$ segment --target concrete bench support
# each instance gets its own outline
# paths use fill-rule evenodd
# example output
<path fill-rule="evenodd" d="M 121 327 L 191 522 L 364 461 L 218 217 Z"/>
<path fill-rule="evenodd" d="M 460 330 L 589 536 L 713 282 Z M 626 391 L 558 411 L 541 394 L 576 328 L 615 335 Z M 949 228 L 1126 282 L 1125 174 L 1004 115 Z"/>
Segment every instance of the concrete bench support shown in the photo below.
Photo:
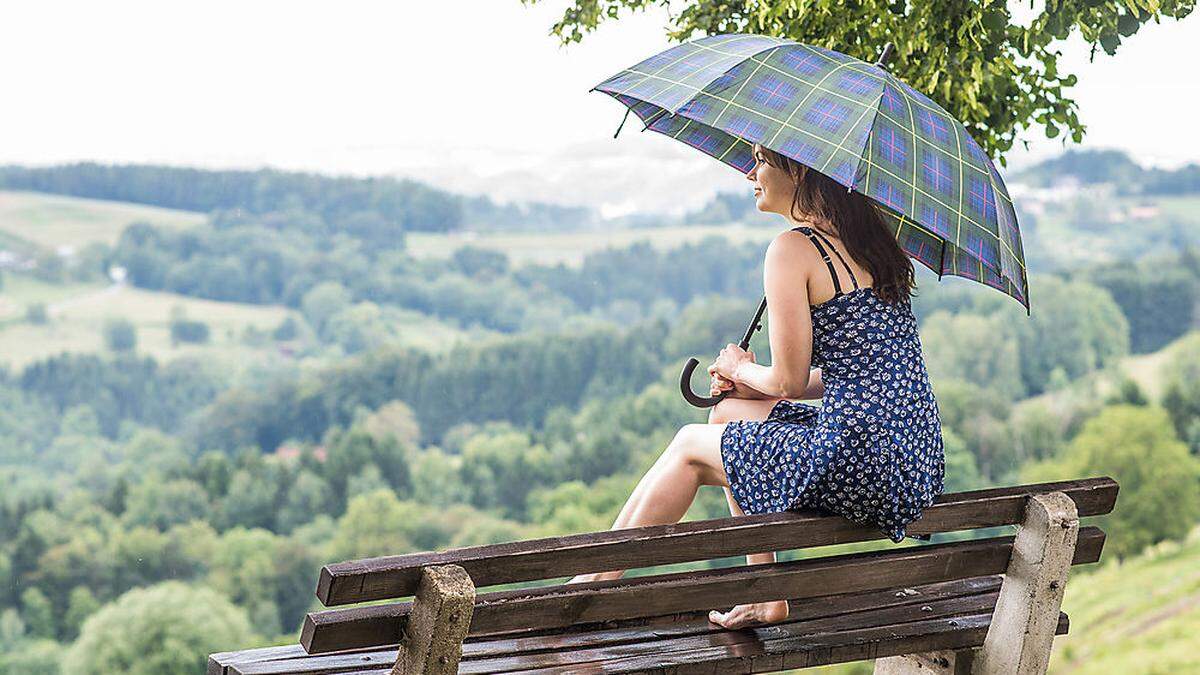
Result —
<path fill-rule="evenodd" d="M 970 675 L 973 662 L 977 649 L 935 651 L 917 654 L 901 655 L 876 659 L 874 669 L 874 675 Z"/>
<path fill-rule="evenodd" d="M 1047 672 L 1052 643 L 1080 527 L 1074 500 L 1061 492 L 1030 496 L 1027 504 L 1025 518 L 1015 537 L 1012 554 L 987 636 L 972 669 L 977 674 L 1042 675 Z"/>
<path fill-rule="evenodd" d="M 398 657 L 391 675 L 437 675 L 457 673 L 462 653 L 462 646 L 470 625 L 475 599 L 475 586 L 465 569 L 457 565 L 424 567 L 406 629 L 402 634 Z"/>

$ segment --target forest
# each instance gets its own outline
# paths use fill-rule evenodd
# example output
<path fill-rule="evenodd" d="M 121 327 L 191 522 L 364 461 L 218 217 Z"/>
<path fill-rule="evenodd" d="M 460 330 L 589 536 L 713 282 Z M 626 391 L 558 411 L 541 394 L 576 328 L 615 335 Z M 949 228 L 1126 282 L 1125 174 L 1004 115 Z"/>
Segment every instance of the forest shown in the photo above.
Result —
<path fill-rule="evenodd" d="M 678 370 L 690 355 L 705 361 L 740 336 L 761 295 L 763 242 L 714 237 L 675 245 L 638 244 L 589 252 L 578 265 L 514 262 L 502 248 L 471 244 L 440 258 L 413 255 L 402 234 L 470 227 L 471 209 L 415 184 L 278 174 L 76 165 L 51 169 L 4 168 L 3 188 L 146 204 L 203 212 L 203 223 L 185 228 L 130 221 L 108 242 L 96 240 L 69 256 L 31 249 L 33 267 L 0 270 L 0 293 L 12 299 L 32 288 L 45 295 L 75 286 L 233 303 L 284 318 L 228 337 L 211 316 L 193 311 L 160 317 L 180 355 L 170 358 L 145 352 L 146 327 L 135 318 L 111 316 L 102 323 L 102 347 L 43 356 L 0 370 L 0 673 L 198 672 L 210 651 L 295 642 L 321 564 L 341 560 L 606 529 L 634 485 L 682 425 L 707 421 L 677 391 Z M 943 425 L 948 492 L 1061 478 L 1110 475 L 1122 485 L 1118 510 L 1104 518 L 1106 560 L 1133 560 L 1149 547 L 1183 539 L 1200 521 L 1200 253 L 1193 243 L 1164 251 L 1153 246 L 1156 234 L 1195 226 L 1168 216 L 1110 241 L 1112 259 L 1057 258 L 1030 275 L 1032 314 L 999 293 L 919 267 L 915 314 Z M 1062 207 L 1029 217 L 1029 243 L 1062 227 L 1084 241 L 1119 226 Z M 0 319 L 0 331 L 52 328 L 62 312 L 32 296 Z M 705 489 L 687 518 L 727 516 L 724 495 Z M 271 355 L 234 368 L 218 351 L 233 343 Z M 1122 172 L 1120 157 L 1042 166 L 1030 176 L 1113 163 Z M 433 347 L 417 338 L 435 324 L 450 337 Z M 750 346 L 763 364 L 771 360 L 764 329 Z M 1155 173 L 1146 186 L 1175 185 Z M 134 670 L 124 658 L 144 654 Z"/>

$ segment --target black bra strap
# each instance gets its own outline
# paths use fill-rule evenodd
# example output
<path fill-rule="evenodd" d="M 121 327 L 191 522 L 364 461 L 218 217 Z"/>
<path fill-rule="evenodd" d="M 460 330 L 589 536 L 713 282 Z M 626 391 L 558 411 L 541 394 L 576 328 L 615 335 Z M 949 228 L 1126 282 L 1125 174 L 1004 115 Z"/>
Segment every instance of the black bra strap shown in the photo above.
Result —
<path fill-rule="evenodd" d="M 832 249 L 846 269 L 852 280 L 855 289 L 859 289 L 859 285 L 853 271 L 840 253 L 829 241 L 827 237 L 820 232 L 814 230 L 818 236 L 825 240 L 831 249 Z"/>
<path fill-rule="evenodd" d="M 829 247 L 839 259 L 847 271 L 851 279 L 855 289 L 859 289 L 859 285 L 855 276 L 852 270 L 844 258 L 840 253 L 824 235 L 810 227 L 798 227 L 793 229 L 800 230 L 809 236 L 822 254 L 829 268 L 837 294 L 841 293 L 840 285 L 830 260 L 823 248 L 813 237 L 813 233 L 825 240 Z"/>
<path fill-rule="evenodd" d="M 807 235 L 816 247 L 822 256 L 829 270 L 835 290 L 835 297 L 842 295 L 842 290 L 834 267 L 829 256 L 821 242 L 814 236 L 812 228 L 806 227 L 797 227 L 792 230 L 797 230 Z"/>

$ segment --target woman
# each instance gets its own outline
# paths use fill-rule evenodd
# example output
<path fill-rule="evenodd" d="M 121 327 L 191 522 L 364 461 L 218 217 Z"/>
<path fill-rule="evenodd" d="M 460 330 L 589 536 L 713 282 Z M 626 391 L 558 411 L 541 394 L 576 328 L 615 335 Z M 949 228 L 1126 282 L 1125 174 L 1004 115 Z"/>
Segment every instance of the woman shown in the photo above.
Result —
<path fill-rule="evenodd" d="M 944 459 L 939 411 L 926 372 L 910 302 L 915 269 L 871 201 L 822 174 L 755 143 L 755 166 L 749 173 L 760 211 L 780 214 L 796 227 L 777 236 L 767 248 L 764 266 L 772 365 L 755 364 L 754 354 L 729 343 L 710 367 L 712 393 L 733 390 L 710 412 L 709 424 L 685 424 L 635 489 L 614 523 L 613 529 L 679 522 L 702 485 L 722 485 L 733 515 L 800 509 L 826 510 L 878 528 L 897 544 L 905 539 L 907 526 L 943 491 Z M 728 612 L 710 611 L 709 620 L 727 628 L 777 622 L 787 617 L 787 600 L 738 605 Z M 624 570 L 575 576 L 570 582 L 616 579 Z M 775 562 L 774 553 L 748 555 L 749 564 Z M 822 398 L 820 407 L 794 400 Z"/>

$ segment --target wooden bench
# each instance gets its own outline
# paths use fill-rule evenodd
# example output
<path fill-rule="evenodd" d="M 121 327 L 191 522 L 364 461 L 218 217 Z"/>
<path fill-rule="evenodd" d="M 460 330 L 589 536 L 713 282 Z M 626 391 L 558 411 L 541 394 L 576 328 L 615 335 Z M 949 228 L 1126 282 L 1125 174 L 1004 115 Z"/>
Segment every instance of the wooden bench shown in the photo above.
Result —
<path fill-rule="evenodd" d="M 874 658 L 876 673 L 1045 673 L 1053 635 L 1068 632 L 1068 618 L 1059 610 L 1070 565 L 1098 562 L 1105 536 L 1097 526 L 1079 527 L 1079 518 L 1111 512 L 1119 486 L 1108 477 L 943 494 L 909 529 L 909 534 L 929 534 L 1018 525 L 1014 534 L 762 564 L 666 573 L 578 584 L 560 584 L 476 593 L 476 587 L 563 578 L 582 573 L 663 565 L 886 538 L 880 532 L 837 516 L 811 511 L 732 517 L 384 557 L 331 564 L 322 569 L 315 593 L 326 607 L 415 596 L 413 600 L 310 612 L 297 645 L 212 654 L 207 664 L 210 675 L 305 673 L 498 673 L 768 672 Z M 791 615 L 784 622 L 730 630 L 708 621 L 708 610 L 788 597 Z"/>

